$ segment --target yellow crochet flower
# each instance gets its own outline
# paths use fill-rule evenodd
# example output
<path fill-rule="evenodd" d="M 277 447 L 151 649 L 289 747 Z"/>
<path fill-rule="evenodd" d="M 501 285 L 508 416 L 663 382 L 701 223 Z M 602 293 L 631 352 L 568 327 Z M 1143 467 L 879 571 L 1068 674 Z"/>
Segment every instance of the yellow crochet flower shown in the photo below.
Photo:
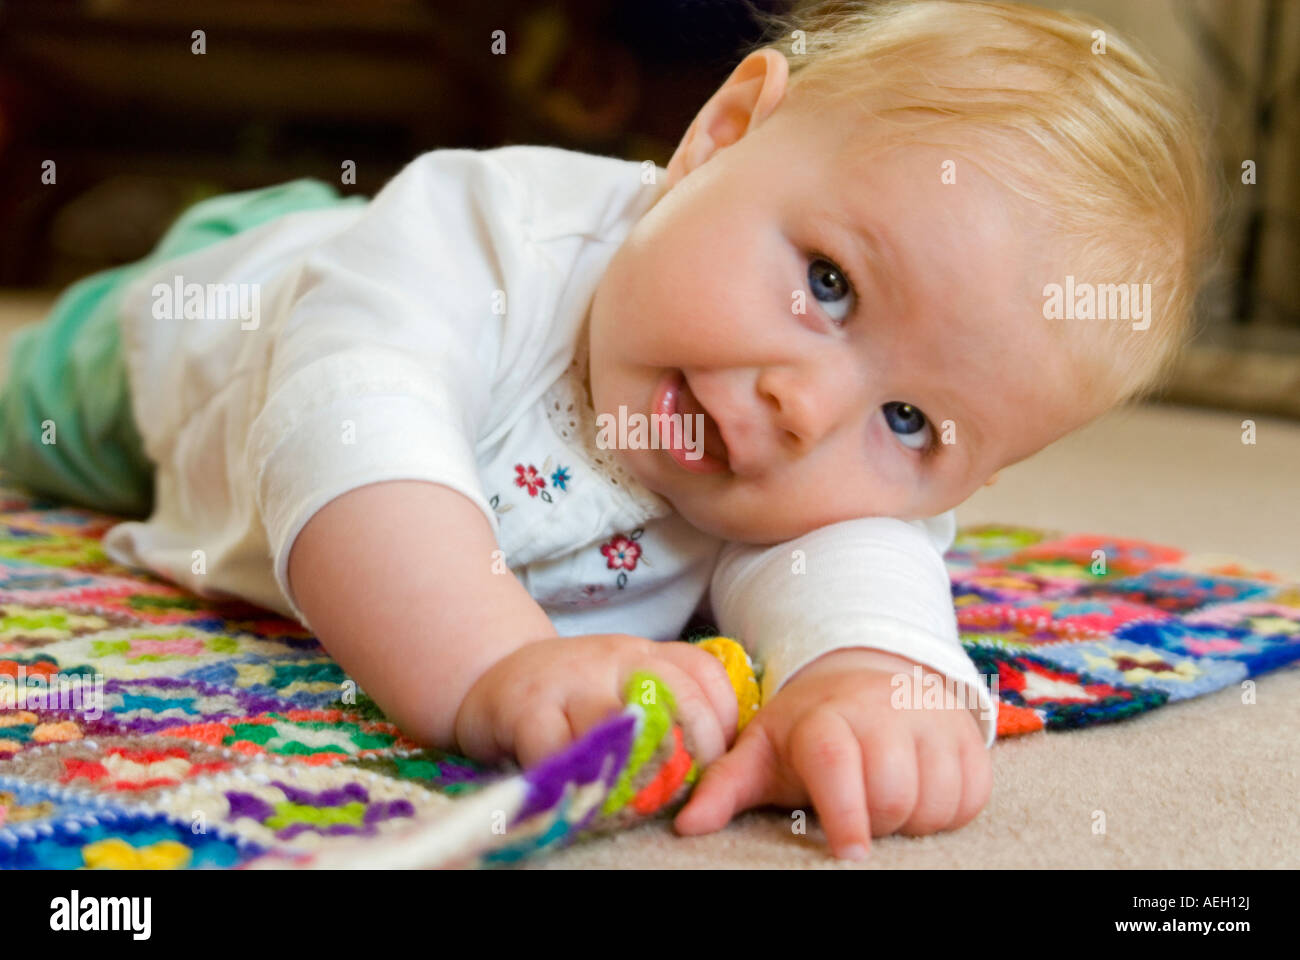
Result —
<path fill-rule="evenodd" d="M 737 697 L 739 709 L 738 734 L 760 708 L 760 690 L 750 658 L 742 646 L 730 638 L 715 636 L 698 642 L 698 646 L 716 656 L 723 664 Z"/>

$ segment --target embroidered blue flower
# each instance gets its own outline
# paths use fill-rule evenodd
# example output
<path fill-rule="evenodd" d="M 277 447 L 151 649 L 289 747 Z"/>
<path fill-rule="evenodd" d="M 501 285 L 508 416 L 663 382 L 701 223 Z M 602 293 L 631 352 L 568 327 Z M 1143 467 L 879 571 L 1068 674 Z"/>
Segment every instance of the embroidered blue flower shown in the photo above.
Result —
<path fill-rule="evenodd" d="M 551 474 L 551 482 L 553 487 L 562 490 L 567 490 L 567 483 L 570 479 L 569 468 L 565 467 L 560 467 Z"/>

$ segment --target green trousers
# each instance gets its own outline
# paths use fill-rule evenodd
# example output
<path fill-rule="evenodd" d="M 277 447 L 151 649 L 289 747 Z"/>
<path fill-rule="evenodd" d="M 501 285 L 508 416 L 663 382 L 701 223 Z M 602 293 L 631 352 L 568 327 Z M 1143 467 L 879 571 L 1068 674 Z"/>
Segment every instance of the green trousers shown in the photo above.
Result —
<path fill-rule="evenodd" d="M 151 253 L 142 260 L 85 277 L 62 292 L 44 322 L 17 330 L 11 343 L 9 364 L 0 392 L 0 469 L 5 481 L 45 496 L 119 515 L 144 516 L 151 512 L 153 499 L 153 465 L 146 456 L 131 410 L 130 389 L 121 343 L 119 312 L 123 289 L 146 268 L 195 251 L 290 212 L 367 202 L 361 197 L 341 198 L 330 184 L 309 178 L 271 187 L 213 197 L 197 203 L 182 214 Z"/>

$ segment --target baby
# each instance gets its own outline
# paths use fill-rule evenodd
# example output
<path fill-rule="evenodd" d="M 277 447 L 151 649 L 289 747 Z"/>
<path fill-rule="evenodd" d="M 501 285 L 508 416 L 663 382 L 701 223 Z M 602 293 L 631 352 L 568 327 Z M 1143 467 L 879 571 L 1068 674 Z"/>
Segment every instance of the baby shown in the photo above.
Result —
<path fill-rule="evenodd" d="M 968 823 L 989 798 L 996 703 L 959 643 L 943 557 L 955 534 L 952 510 L 992 476 L 1148 387 L 1185 334 L 1206 241 L 1206 192 L 1199 132 L 1184 101 L 1120 37 L 1067 15 L 1006 3 L 923 1 L 834 7 L 783 24 L 784 45 L 750 52 L 698 113 L 666 168 L 538 147 L 434 151 L 412 161 L 369 202 L 344 200 L 314 180 L 213 199 L 188 210 L 148 260 L 82 281 L 62 297 L 51 320 L 16 344 L 0 434 L 6 472 L 39 490 L 148 518 L 116 525 L 104 540 L 109 553 L 211 596 L 237 596 L 299 618 L 393 721 L 418 742 L 488 760 L 534 763 L 617 711 L 632 671 L 650 669 L 673 689 L 687 740 L 706 772 L 675 824 L 685 834 L 717 830 L 747 807 L 813 805 L 836 856 L 864 857 L 873 835 L 930 833 Z M 762 708 L 738 736 L 736 703 L 723 667 L 708 653 L 676 639 L 696 611 L 744 643 L 762 670 Z M 919 710 L 920 687 L 937 681 L 968 697 Z M 1050 310 L 1048 291 L 1069 285 L 1071 320 Z M 608 427 L 638 419 L 672 427 L 646 434 Z"/>

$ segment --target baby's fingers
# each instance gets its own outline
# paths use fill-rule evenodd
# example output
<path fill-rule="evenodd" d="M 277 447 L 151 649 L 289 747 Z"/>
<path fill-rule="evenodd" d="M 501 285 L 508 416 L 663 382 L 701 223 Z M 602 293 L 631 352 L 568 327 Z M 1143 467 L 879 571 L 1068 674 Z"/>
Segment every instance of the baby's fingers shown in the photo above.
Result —
<path fill-rule="evenodd" d="M 902 834 L 916 836 L 929 834 L 947 829 L 954 824 L 963 798 L 963 779 L 960 755 L 949 742 L 933 738 L 929 739 L 922 738 L 917 742 L 918 794 L 914 810 L 901 829 Z"/>
<path fill-rule="evenodd" d="M 569 745 L 577 737 L 564 710 L 557 706 L 548 706 L 537 710 L 525 720 L 520 721 L 514 732 L 514 742 L 516 759 L 521 767 L 529 768 Z"/>
<path fill-rule="evenodd" d="M 961 760 L 964 787 L 962 802 L 952 825 L 954 828 L 961 827 L 973 820 L 989 801 L 992 792 L 993 778 L 991 759 L 982 741 L 964 746 Z"/>
<path fill-rule="evenodd" d="M 742 735 L 734 748 L 705 769 L 701 780 L 694 789 L 687 804 L 677 815 L 673 824 L 680 834 L 689 835 L 714 832 L 725 827 L 738 812 L 773 801 L 770 792 L 772 772 L 771 749 L 760 728 L 754 726 Z"/>
<path fill-rule="evenodd" d="M 726 752 L 726 736 L 712 699 L 692 674 L 665 660 L 659 660 L 646 669 L 655 674 L 671 691 L 676 707 L 676 718 L 682 727 L 687 747 L 701 766 L 712 763 Z M 646 689 L 634 690 L 634 697 L 644 699 L 649 696 L 660 696 L 662 692 Z"/>
<path fill-rule="evenodd" d="M 566 748 L 597 726 L 623 709 L 623 704 L 611 695 L 571 691 L 561 704 L 526 712 L 519 717 L 514 733 L 518 761 L 522 767 L 530 767 Z"/>
<path fill-rule="evenodd" d="M 789 743 L 789 763 L 803 783 L 826 834 L 829 847 L 835 856 L 847 859 L 863 859 L 869 851 L 871 836 L 866 800 L 862 751 L 856 735 L 845 718 L 830 710 L 815 710 L 806 715 L 791 731 Z"/>
<path fill-rule="evenodd" d="M 709 653 L 685 642 L 673 641 L 660 644 L 656 652 L 661 657 L 675 664 L 693 677 L 710 704 L 722 727 L 724 737 L 723 750 L 729 747 L 735 739 L 739 714 L 737 696 L 722 662 Z"/>
<path fill-rule="evenodd" d="M 883 836 L 895 833 L 908 821 L 917 805 L 918 789 L 917 746 L 912 736 L 899 736 L 891 727 L 885 727 L 868 732 L 860 741 L 864 751 L 868 800 L 868 813 L 873 835 Z"/>

